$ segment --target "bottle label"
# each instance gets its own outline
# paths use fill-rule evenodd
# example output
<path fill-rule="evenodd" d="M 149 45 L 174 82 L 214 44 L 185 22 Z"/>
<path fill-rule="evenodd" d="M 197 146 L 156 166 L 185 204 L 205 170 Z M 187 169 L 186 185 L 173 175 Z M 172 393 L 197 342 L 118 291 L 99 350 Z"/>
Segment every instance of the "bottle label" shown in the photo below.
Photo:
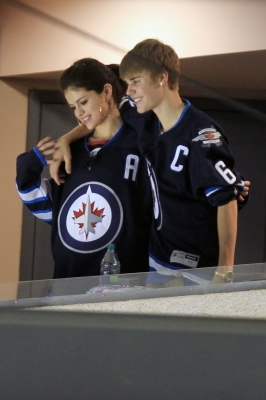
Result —
<path fill-rule="evenodd" d="M 111 275 L 109 276 L 110 280 L 110 283 L 117 283 L 118 281 L 118 276 L 116 275 Z"/>

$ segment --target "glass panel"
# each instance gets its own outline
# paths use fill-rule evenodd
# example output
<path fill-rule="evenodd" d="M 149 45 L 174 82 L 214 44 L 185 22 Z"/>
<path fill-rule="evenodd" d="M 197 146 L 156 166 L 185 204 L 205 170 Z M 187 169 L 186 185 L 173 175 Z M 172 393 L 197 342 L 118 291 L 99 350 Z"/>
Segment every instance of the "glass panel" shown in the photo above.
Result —
<path fill-rule="evenodd" d="M 0 307 L 15 307 L 24 308 L 54 305 L 74 304 L 109 301 L 120 301 L 134 299 L 139 299 L 174 296 L 178 296 L 228 292 L 261 289 L 266 288 L 266 263 L 261 263 L 257 264 L 235 265 L 232 280 L 227 280 L 221 277 L 217 280 L 213 281 L 217 268 L 188 269 L 184 270 L 172 271 L 170 275 L 161 274 L 155 272 L 132 274 L 101 276 L 85 277 L 62 279 L 4 283 L 0 283 Z"/>

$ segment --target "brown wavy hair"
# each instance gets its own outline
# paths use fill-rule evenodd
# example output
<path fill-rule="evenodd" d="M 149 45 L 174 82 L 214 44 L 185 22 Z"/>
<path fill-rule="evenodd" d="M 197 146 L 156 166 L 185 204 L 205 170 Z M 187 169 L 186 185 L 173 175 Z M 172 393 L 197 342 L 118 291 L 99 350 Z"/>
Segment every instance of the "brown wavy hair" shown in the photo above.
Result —
<path fill-rule="evenodd" d="M 142 72 L 148 72 L 153 80 L 158 77 L 161 73 L 168 72 L 168 85 L 170 89 L 174 89 L 179 86 L 180 66 L 180 62 L 178 56 L 172 47 L 163 43 L 156 39 L 147 39 L 140 42 L 130 51 L 124 56 L 120 64 L 119 71 L 121 79 L 125 79 L 137 75 Z"/>

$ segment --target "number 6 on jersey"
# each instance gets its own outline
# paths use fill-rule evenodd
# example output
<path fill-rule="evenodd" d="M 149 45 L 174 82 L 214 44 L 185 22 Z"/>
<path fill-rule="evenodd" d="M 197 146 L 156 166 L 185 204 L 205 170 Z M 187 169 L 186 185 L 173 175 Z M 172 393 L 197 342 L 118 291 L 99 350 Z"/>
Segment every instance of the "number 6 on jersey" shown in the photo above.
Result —
<path fill-rule="evenodd" d="M 218 172 L 224 179 L 227 183 L 232 184 L 236 181 L 236 178 L 232 171 L 228 168 L 226 166 L 223 161 L 219 161 L 215 164 L 215 168 Z"/>

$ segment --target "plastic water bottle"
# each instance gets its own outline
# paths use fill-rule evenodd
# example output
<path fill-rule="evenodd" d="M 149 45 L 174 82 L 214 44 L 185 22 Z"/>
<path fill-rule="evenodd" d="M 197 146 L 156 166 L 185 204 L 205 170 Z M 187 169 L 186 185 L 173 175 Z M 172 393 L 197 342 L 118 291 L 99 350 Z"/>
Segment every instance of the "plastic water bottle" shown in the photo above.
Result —
<path fill-rule="evenodd" d="M 108 276 L 111 275 L 115 275 L 120 274 L 120 262 L 117 255 L 115 251 L 115 244 L 110 244 L 107 246 L 107 250 L 101 262 L 100 273 L 102 276 L 101 283 L 104 284 L 109 284 L 110 282 L 114 282 L 114 280 Z"/>

